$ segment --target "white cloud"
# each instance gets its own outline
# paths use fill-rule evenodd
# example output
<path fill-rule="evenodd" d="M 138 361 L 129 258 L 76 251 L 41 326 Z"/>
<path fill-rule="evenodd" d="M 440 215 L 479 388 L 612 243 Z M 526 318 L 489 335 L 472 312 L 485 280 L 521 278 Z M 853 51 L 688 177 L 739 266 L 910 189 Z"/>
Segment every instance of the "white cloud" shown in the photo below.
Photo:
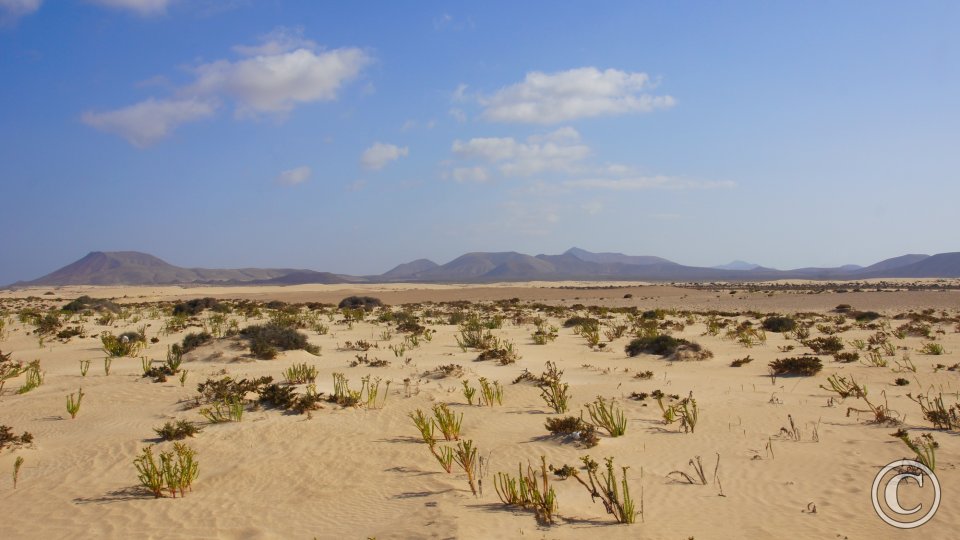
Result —
<path fill-rule="evenodd" d="M 15 21 L 21 17 L 35 13 L 41 6 L 43 0 L 0 0 L 0 21 Z"/>
<path fill-rule="evenodd" d="M 485 168 L 478 166 L 473 167 L 460 167 L 454 168 L 451 174 L 454 180 L 459 183 L 464 183 L 468 182 L 481 183 L 485 182 L 489 180 L 489 176 Z"/>
<path fill-rule="evenodd" d="M 150 146 L 168 135 L 180 124 L 199 120 L 211 116 L 217 107 L 214 103 L 197 99 L 169 100 L 156 100 L 152 98 L 133 105 L 111 111 L 101 112 L 86 111 L 82 114 L 81 119 L 86 124 L 99 130 L 119 135 L 135 146 L 142 147 Z"/>
<path fill-rule="evenodd" d="M 223 60 L 201 65 L 196 68 L 197 80 L 184 91 L 189 95 L 228 95 L 238 102 L 238 113 L 241 117 L 261 112 L 274 113 L 288 112 L 301 103 L 334 100 L 343 84 L 357 77 L 362 68 L 370 62 L 369 56 L 358 48 L 346 48 L 317 52 L 302 47 L 293 51 L 269 55 L 260 55 L 234 62 Z"/>
<path fill-rule="evenodd" d="M 300 48 L 315 50 L 318 45 L 314 42 L 304 38 L 302 27 L 291 28 L 285 27 L 279 27 L 260 37 L 261 43 L 253 46 L 239 45 L 233 47 L 234 51 L 243 56 L 273 56 L 293 51 Z"/>
<path fill-rule="evenodd" d="M 142 16 L 160 15 L 165 13 L 167 8 L 174 0 L 88 0 L 89 2 L 111 8 L 130 10 Z"/>
<path fill-rule="evenodd" d="M 399 147 L 395 145 L 377 142 L 364 151 L 361 157 L 361 163 L 365 168 L 375 170 L 381 169 L 390 162 L 394 161 L 400 158 L 408 155 L 409 151 L 408 147 Z"/>
<path fill-rule="evenodd" d="M 292 186 L 300 184 L 308 180 L 313 172 L 309 166 L 303 166 L 281 172 L 274 181 L 278 184 L 288 186 Z"/>
<path fill-rule="evenodd" d="M 466 113 L 462 110 L 458 108 L 451 108 L 448 112 L 450 116 L 454 118 L 457 122 L 462 123 L 467 122 L 467 117 Z"/>
<path fill-rule="evenodd" d="M 717 189 L 732 188 L 737 185 L 731 181 L 699 181 L 661 175 L 653 176 L 635 176 L 619 178 L 590 178 L 564 181 L 562 185 L 567 188 L 580 189 L 602 189 L 618 191 L 632 191 L 650 189 Z"/>
<path fill-rule="evenodd" d="M 571 128 L 562 128 L 546 135 L 529 137 L 526 142 L 519 142 L 511 137 L 501 138 L 474 138 L 465 142 L 455 139 L 451 150 L 462 159 L 474 159 L 497 164 L 501 173 L 506 176 L 528 176 L 547 171 L 572 173 L 579 169 L 578 163 L 591 154 L 590 148 L 579 143 L 579 134 Z"/>
<path fill-rule="evenodd" d="M 483 118 L 496 122 L 506 122 L 552 124 L 583 118 L 644 112 L 672 107 L 676 101 L 669 95 L 657 96 L 647 93 L 655 86 L 647 74 L 640 72 L 628 72 L 612 69 L 602 71 L 594 67 L 585 67 L 555 73 L 529 72 L 522 82 L 502 88 L 490 96 L 480 96 L 479 101 L 485 108 L 482 114 Z"/>

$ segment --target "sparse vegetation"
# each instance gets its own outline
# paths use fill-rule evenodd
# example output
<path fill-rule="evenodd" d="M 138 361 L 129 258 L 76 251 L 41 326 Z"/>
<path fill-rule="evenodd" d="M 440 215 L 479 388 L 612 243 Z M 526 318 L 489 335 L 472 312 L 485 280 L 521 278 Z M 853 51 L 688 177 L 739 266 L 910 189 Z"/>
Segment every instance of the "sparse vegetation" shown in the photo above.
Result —
<path fill-rule="evenodd" d="M 773 361 L 769 363 L 771 375 L 776 376 L 813 376 L 820 372 L 822 368 L 822 363 L 819 357 L 805 357 L 794 357 L 779 359 Z"/>

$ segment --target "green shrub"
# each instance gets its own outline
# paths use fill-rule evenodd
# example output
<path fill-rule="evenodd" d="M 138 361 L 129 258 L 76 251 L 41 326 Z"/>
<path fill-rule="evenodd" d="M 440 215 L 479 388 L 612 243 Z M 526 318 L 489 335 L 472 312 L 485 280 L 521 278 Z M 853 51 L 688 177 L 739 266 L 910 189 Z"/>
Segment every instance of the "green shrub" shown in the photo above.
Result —
<path fill-rule="evenodd" d="M 182 341 L 182 347 L 181 345 L 182 354 L 185 354 L 213 340 L 213 336 L 207 332 L 201 332 L 199 333 L 190 333 L 185 336 Z"/>
<path fill-rule="evenodd" d="M 814 357 L 804 356 L 779 359 L 773 361 L 769 363 L 771 374 L 775 376 L 812 376 L 817 374 L 822 368 L 822 363 L 819 357 Z"/>
<path fill-rule="evenodd" d="M 179 420 L 175 422 L 166 422 L 162 427 L 153 429 L 161 439 L 167 441 L 181 440 L 188 437 L 192 437 L 202 431 L 195 423 L 184 420 Z"/>
<path fill-rule="evenodd" d="M 350 296 L 343 299 L 339 302 L 338 307 L 340 309 L 348 308 L 349 309 L 356 309 L 361 308 L 367 311 L 370 311 L 383 305 L 382 301 L 378 298 L 367 296 Z"/>
<path fill-rule="evenodd" d="M 240 333 L 249 340 L 251 353 L 254 357 L 264 359 L 271 359 L 275 357 L 278 350 L 304 350 L 312 354 L 319 354 L 319 347 L 309 343 L 306 335 L 292 328 L 272 322 L 262 325 L 253 325 L 243 329 Z"/>
<path fill-rule="evenodd" d="M 765 330 L 773 332 L 781 333 L 793 331 L 796 326 L 796 321 L 790 317 L 772 316 L 767 318 L 763 321 L 762 326 Z"/>
<path fill-rule="evenodd" d="M 214 298 L 206 297 L 207 298 L 194 299 L 176 304 L 172 310 L 172 315 L 180 315 L 195 316 L 207 309 L 218 312 L 229 312 L 229 307 L 221 303 Z"/>
<path fill-rule="evenodd" d="M 579 316 L 573 316 L 564 321 L 563 326 L 564 328 L 568 328 L 590 326 L 596 326 L 598 327 L 600 323 L 598 319 L 589 317 Z"/>

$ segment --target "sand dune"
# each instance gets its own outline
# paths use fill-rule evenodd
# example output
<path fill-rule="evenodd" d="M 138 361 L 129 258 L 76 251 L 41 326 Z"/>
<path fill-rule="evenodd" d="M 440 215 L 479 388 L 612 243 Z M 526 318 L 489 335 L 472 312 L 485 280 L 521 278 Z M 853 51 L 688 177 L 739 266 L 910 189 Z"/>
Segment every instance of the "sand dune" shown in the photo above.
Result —
<path fill-rule="evenodd" d="M 23 376 L 8 382 L 0 401 L 0 424 L 34 434 L 34 444 L 0 451 L 0 496 L 4 509 L 3 538 L 520 538 L 579 538 L 589 535 L 617 538 L 886 538 L 904 535 L 878 519 L 870 503 L 870 484 L 881 466 L 913 454 L 891 434 L 897 428 L 870 424 L 866 415 L 846 414 L 858 400 L 828 403 L 832 394 L 820 388 L 831 373 L 854 375 L 877 401 L 886 398 L 913 435 L 930 431 L 939 443 L 936 469 L 944 497 L 936 517 L 920 530 L 931 538 L 950 538 L 960 525 L 960 445 L 954 432 L 934 431 L 907 395 L 935 388 L 950 403 L 957 402 L 957 372 L 933 367 L 957 364 L 960 344 L 956 323 L 932 323 L 947 354 L 936 356 L 917 352 L 927 338 L 891 338 L 898 348 L 886 368 L 838 362 L 823 354 L 824 370 L 814 377 L 769 378 L 768 361 L 810 350 L 783 334 L 768 332 L 766 342 L 749 348 L 708 331 L 703 315 L 671 335 L 696 341 L 714 353 L 704 361 L 673 362 L 651 355 L 625 356 L 626 335 L 597 352 L 569 328 L 560 328 L 557 340 L 542 346 L 531 342 L 532 324 L 507 321 L 492 333 L 515 344 L 521 358 L 511 365 L 474 361 L 478 354 L 456 346 L 457 325 L 429 324 L 434 338 L 398 358 L 386 347 L 404 342 L 401 332 L 382 340 L 390 326 L 371 318 L 350 326 L 329 320 L 329 334 L 304 330 L 321 355 L 288 350 L 273 360 L 252 360 L 238 338 L 218 340 L 185 355 L 186 382 L 143 379 L 139 358 L 118 358 L 105 376 L 99 333 L 131 331 L 146 323 L 148 337 L 159 337 L 140 354 L 159 360 L 193 328 L 167 335 L 161 332 L 166 317 L 150 318 L 150 307 L 132 308 L 143 319 L 100 326 L 91 318 L 83 322 L 86 337 L 40 344 L 12 314 L 25 305 L 59 305 L 83 293 L 133 303 L 203 297 L 332 302 L 354 293 L 375 295 L 389 304 L 464 299 L 481 302 L 512 298 L 545 304 L 793 313 L 810 311 L 824 314 L 840 303 L 881 312 L 894 328 L 906 321 L 888 318 L 911 309 L 931 308 L 957 318 L 958 291 L 930 291 L 831 293 L 716 291 L 622 283 L 623 288 L 573 289 L 554 283 L 493 286 L 312 286 L 273 288 L 62 288 L 47 296 L 44 289 L 1 293 L 9 323 L 0 350 L 25 363 L 38 358 L 46 375 L 41 387 L 17 395 Z M 301 361 L 318 366 L 317 391 L 332 393 L 334 372 L 343 372 L 355 388 L 365 374 L 393 381 L 383 409 L 345 408 L 329 403 L 307 416 L 251 406 L 240 422 L 207 425 L 187 443 L 197 451 L 201 474 L 187 497 L 156 499 L 138 488 L 133 460 L 143 446 L 158 444 L 153 429 L 173 418 L 204 422 L 197 409 L 186 407 L 197 393 L 197 384 L 209 378 L 271 376 L 280 381 L 285 368 Z M 575 479 L 552 479 L 560 505 L 555 526 L 539 526 L 530 510 L 504 507 L 494 490 L 493 475 L 501 471 L 515 474 L 519 462 L 579 465 L 579 457 L 588 455 L 627 467 L 632 494 L 643 497 L 644 515 L 634 525 L 618 525 Z M 572 389 L 571 415 L 599 396 L 614 398 L 629 419 L 626 435 L 614 439 L 603 433 L 598 447 L 586 449 L 548 437 L 543 422 L 554 415 L 532 384 L 510 384 L 525 369 L 539 375 L 548 361 L 556 362 Z M 407 414 L 442 402 L 463 415 L 463 436 L 477 445 L 488 466 L 481 497 L 471 495 L 463 472 L 444 473 L 420 438 Z M 693 392 L 701 411 L 694 434 L 663 423 L 656 400 L 629 400 L 630 393 L 657 390 L 685 397 Z M 479 376 L 504 384 L 503 406 L 468 406 L 460 388 L 462 378 L 476 386 Z M 341 348 L 359 339 L 378 344 L 365 354 L 392 362 L 388 367 L 349 366 L 359 353 Z M 689 485 L 667 476 L 676 469 L 693 474 L 688 461 L 700 455 L 709 478 L 707 485 Z M 82 386 L 86 395 L 77 418 L 71 420 L 64 407 L 65 396 Z M 421 374 L 452 362 L 464 368 L 462 377 L 434 379 Z M 867 338 L 877 331 L 855 326 L 839 335 L 846 342 Z M 802 433 L 799 443 L 779 434 L 791 414 Z M 917 373 L 897 374 L 890 369 L 908 351 Z M 10 474 L 16 456 L 25 458 L 15 491 Z M 755 360 L 737 369 L 729 362 L 749 355 Z M 80 376 L 80 359 L 91 359 L 90 373 Z M 561 326 L 564 317 L 544 315 L 552 325 Z M 410 378 L 412 396 L 405 397 L 403 380 Z M 720 486 L 712 481 L 718 454 Z M 648 381 L 634 376 L 647 369 L 654 373 Z M 894 386 L 894 378 L 904 376 L 910 385 Z M 233 315 L 242 326 L 258 322 Z M 820 442 L 810 440 L 816 424 Z"/>

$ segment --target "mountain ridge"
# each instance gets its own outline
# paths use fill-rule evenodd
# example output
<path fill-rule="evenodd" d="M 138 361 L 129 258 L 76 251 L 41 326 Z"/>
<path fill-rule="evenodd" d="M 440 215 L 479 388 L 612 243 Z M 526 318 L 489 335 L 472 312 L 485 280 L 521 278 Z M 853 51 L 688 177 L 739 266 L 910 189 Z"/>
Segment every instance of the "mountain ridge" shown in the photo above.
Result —
<path fill-rule="evenodd" d="M 419 259 L 398 265 L 380 275 L 356 276 L 304 269 L 266 268 L 221 269 L 185 268 L 172 265 L 150 254 L 135 251 L 91 252 L 80 259 L 37 279 L 15 283 L 11 287 L 81 285 L 273 285 L 415 282 L 457 283 L 461 282 L 593 280 L 687 281 L 760 281 L 784 279 L 841 280 L 894 277 L 918 278 L 922 277 L 939 278 L 960 277 L 960 251 L 932 255 L 908 254 L 883 260 L 866 267 L 851 265 L 824 268 L 814 267 L 780 270 L 745 263 L 749 268 L 700 267 L 683 265 L 664 258 L 649 255 L 635 256 L 618 253 L 594 253 L 578 248 L 572 248 L 559 255 L 530 255 L 517 252 L 469 252 L 441 265 L 427 259 Z"/>

